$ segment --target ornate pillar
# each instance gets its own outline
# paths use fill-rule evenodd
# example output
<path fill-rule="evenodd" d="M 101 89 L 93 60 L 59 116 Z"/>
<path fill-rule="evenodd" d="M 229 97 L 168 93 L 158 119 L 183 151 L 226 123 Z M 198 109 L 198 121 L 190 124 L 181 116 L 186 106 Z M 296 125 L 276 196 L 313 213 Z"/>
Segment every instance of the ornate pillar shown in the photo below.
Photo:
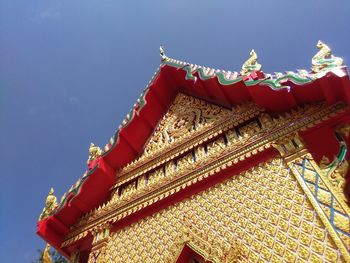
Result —
<path fill-rule="evenodd" d="M 346 172 L 342 166 L 345 162 L 338 162 L 336 167 L 332 167 L 332 171 L 327 167 L 323 170 L 317 165 L 312 156 L 305 147 L 300 137 L 296 133 L 286 137 L 276 140 L 274 146 L 280 153 L 287 165 L 290 169 L 324 225 L 327 229 L 346 262 L 350 262 L 350 208 L 346 203 L 343 191 L 339 191 L 339 184 L 333 182 L 340 182 L 334 178 L 344 177 Z M 334 251 L 325 250 L 325 257 L 332 262 L 338 258 Z M 339 155 L 345 156 L 343 146 L 345 145 L 337 133 L 337 137 L 340 143 L 340 150 Z M 313 240 L 312 246 L 319 245 Z"/>
<path fill-rule="evenodd" d="M 94 236 L 92 244 L 92 248 L 89 257 L 88 263 L 104 263 L 109 262 L 108 259 L 108 251 L 106 251 L 106 246 L 108 243 L 110 235 L 110 227 L 107 223 L 106 225 L 99 226 L 99 227 L 93 230 L 93 236 Z"/>

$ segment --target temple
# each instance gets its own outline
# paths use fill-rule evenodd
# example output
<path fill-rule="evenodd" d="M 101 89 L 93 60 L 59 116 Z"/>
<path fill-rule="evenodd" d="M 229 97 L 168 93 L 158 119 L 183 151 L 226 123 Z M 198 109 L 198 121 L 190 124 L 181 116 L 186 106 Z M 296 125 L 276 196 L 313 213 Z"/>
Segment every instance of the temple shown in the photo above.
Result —
<path fill-rule="evenodd" d="M 270 74 L 264 73 L 254 49 L 239 72 L 212 69 L 169 58 L 160 48 L 161 65 L 107 145 L 102 149 L 91 143 L 85 174 L 57 202 L 52 188 L 37 224 L 37 234 L 72 262 L 193 262 L 350 262 L 350 179 L 348 168 L 350 157 L 346 147 L 350 142 L 350 80 L 342 59 L 335 56 L 327 45 L 320 41 L 316 44 L 318 49 L 311 61 L 311 69 Z"/>

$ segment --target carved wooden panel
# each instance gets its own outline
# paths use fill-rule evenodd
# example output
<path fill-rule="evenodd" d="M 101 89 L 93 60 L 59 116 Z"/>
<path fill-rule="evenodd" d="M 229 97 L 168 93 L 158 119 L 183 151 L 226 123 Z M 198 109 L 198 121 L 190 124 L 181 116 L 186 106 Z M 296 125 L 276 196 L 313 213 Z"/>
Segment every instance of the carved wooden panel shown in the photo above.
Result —
<path fill-rule="evenodd" d="M 182 138 L 186 138 L 192 136 L 194 132 L 198 132 L 205 128 L 207 128 L 215 123 L 228 116 L 231 112 L 230 110 L 214 105 L 202 100 L 179 93 L 170 107 L 168 111 L 158 125 L 150 140 L 145 148 L 144 154 L 140 158 L 140 159 L 153 154 L 173 145 L 175 142 L 179 142 Z"/>

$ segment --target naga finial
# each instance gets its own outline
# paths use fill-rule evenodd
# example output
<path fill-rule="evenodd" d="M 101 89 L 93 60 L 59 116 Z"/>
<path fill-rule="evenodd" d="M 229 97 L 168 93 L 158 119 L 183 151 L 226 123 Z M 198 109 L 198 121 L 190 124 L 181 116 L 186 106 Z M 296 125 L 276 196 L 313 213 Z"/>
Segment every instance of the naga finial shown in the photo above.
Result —
<path fill-rule="evenodd" d="M 162 45 L 160 45 L 160 53 L 161 61 L 164 62 L 162 61 L 167 61 L 169 58 L 165 55 L 164 46 Z"/>
<path fill-rule="evenodd" d="M 253 72 L 255 71 L 259 71 L 261 68 L 262 67 L 261 64 L 257 63 L 257 55 L 253 48 L 250 53 L 250 55 L 249 59 L 246 60 L 243 65 L 242 68 L 241 72 L 240 72 L 242 76 L 248 75 Z"/>
<path fill-rule="evenodd" d="M 95 146 L 92 142 L 90 145 L 89 152 L 89 156 L 87 162 L 88 164 L 91 161 L 96 159 L 101 156 L 102 152 L 102 150 L 97 146 Z"/>
<path fill-rule="evenodd" d="M 324 155 L 323 155 L 320 161 L 319 166 L 321 169 L 327 168 L 330 164 L 330 161 L 328 157 Z"/>
<path fill-rule="evenodd" d="M 44 263 L 52 263 L 52 260 L 50 254 L 50 245 L 47 243 L 43 253 L 43 258 L 42 256 L 43 262 Z"/>
<path fill-rule="evenodd" d="M 43 210 L 39 217 L 39 221 L 44 219 L 46 218 L 56 209 L 57 205 L 57 199 L 54 194 L 54 190 L 55 189 L 51 188 L 49 193 L 46 199 L 45 206 L 43 209 Z"/>
<path fill-rule="evenodd" d="M 332 55 L 332 51 L 328 45 L 319 40 L 316 46 L 319 50 L 314 56 L 312 59 L 312 72 L 317 73 L 323 70 L 329 69 L 330 68 L 337 67 L 343 65 L 343 59 Z"/>

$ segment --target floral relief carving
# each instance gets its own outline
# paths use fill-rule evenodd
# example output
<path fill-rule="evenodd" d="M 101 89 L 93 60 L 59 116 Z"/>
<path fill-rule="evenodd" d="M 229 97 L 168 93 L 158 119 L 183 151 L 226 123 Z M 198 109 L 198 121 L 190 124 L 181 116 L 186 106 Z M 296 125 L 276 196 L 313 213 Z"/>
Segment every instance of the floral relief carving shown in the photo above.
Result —
<path fill-rule="evenodd" d="M 207 126 L 213 125 L 231 114 L 230 110 L 214 105 L 202 100 L 179 93 L 177 96 L 155 131 L 152 137 L 146 147 L 143 155 L 139 158 L 141 159 L 170 146 L 176 141 L 189 137 L 195 132 L 200 130 Z"/>

